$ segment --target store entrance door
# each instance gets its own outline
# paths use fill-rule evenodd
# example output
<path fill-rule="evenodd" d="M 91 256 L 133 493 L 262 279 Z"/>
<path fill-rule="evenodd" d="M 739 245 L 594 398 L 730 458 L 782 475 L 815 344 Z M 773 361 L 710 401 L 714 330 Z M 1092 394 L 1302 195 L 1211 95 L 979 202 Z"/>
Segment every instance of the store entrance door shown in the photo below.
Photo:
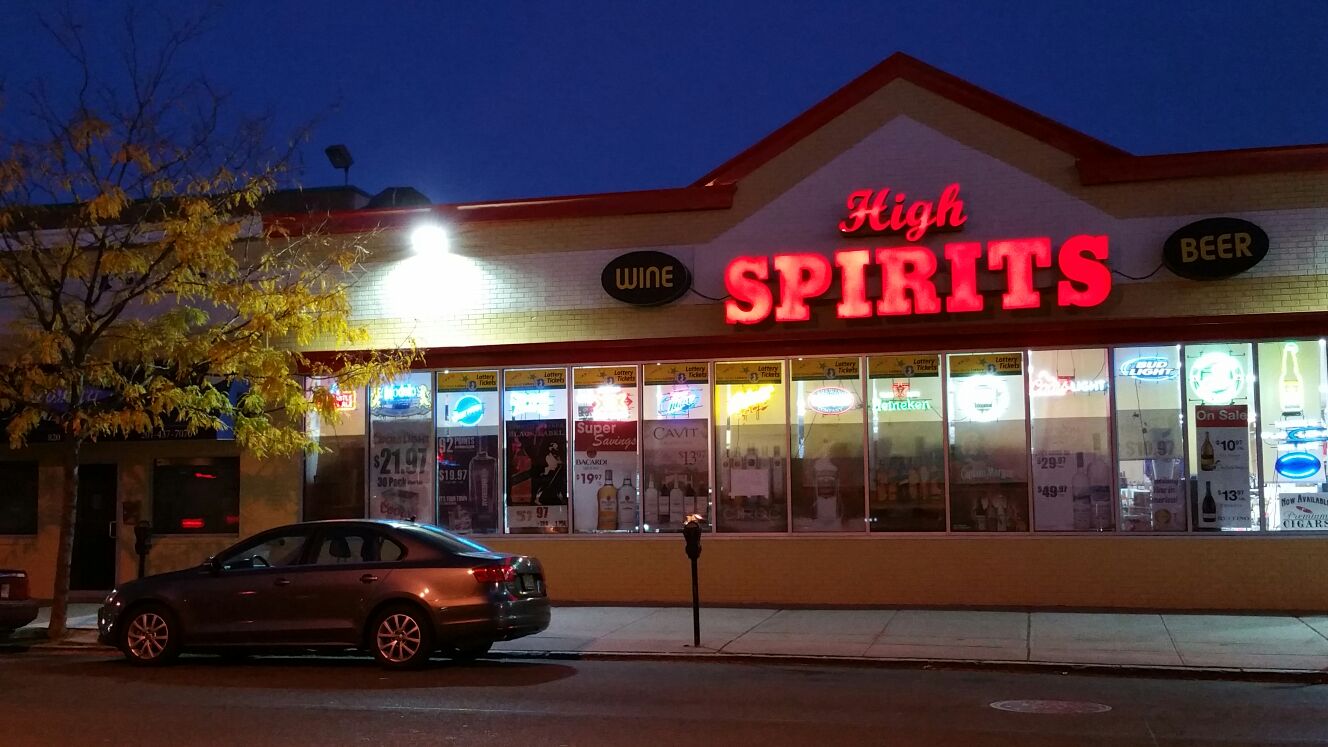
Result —
<path fill-rule="evenodd" d="M 117 468 L 112 464 L 79 465 L 79 488 L 70 577 L 70 590 L 88 590 L 101 591 L 113 589 L 115 583 L 116 546 Z"/>

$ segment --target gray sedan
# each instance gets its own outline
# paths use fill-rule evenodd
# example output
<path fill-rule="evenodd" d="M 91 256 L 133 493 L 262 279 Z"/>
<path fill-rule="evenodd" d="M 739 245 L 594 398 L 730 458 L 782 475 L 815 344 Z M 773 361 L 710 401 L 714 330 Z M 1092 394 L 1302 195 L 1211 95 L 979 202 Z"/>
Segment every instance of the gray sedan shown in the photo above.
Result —
<path fill-rule="evenodd" d="M 469 660 L 487 653 L 493 642 L 518 638 L 545 630 L 551 618 L 542 569 L 536 558 L 500 553 L 434 526 L 398 521 L 348 520 L 301 523 L 268 530 L 233 546 L 193 568 L 128 582 L 109 594 L 99 612 L 99 639 L 120 649 L 132 664 L 163 664 L 185 650 L 224 653 L 257 650 L 366 649 L 385 667 L 403 668 L 421 665 L 439 649 L 456 660 Z"/>

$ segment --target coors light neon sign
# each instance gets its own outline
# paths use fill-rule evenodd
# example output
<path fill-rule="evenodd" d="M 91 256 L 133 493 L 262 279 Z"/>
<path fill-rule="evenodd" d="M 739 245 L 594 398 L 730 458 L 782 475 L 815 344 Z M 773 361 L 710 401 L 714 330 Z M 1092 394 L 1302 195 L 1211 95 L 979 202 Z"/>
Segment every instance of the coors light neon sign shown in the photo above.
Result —
<path fill-rule="evenodd" d="M 1049 293 L 1060 307 L 1094 307 L 1106 301 L 1113 282 L 1108 265 L 1108 236 L 1083 234 L 1070 237 L 1054 248 L 1049 237 L 1014 238 L 977 242 L 946 242 L 941 253 L 915 243 L 876 247 L 859 247 L 835 251 L 832 258 L 811 252 L 737 257 L 726 267 L 725 284 L 730 297 L 725 303 L 726 321 L 731 324 L 757 324 L 773 316 L 776 322 L 808 321 L 812 315 L 808 302 L 828 292 L 837 274 L 842 294 L 835 308 L 840 319 L 984 311 L 986 300 L 977 288 L 979 267 L 1005 275 L 1005 291 L 999 296 L 1002 310 L 1036 309 L 1044 305 L 1044 293 L 1035 286 L 1035 270 L 1055 266 L 1061 278 Z M 908 200 L 902 192 L 890 196 L 890 189 L 853 191 L 847 199 L 848 216 L 838 224 L 841 234 L 900 232 L 909 243 L 921 241 L 929 229 L 959 230 L 967 220 L 957 183 L 946 187 L 938 201 Z M 944 258 L 950 278 L 948 293 L 943 298 L 934 279 Z M 869 272 L 879 269 L 879 288 L 869 286 Z M 770 285 L 771 276 L 778 281 L 777 297 Z"/>

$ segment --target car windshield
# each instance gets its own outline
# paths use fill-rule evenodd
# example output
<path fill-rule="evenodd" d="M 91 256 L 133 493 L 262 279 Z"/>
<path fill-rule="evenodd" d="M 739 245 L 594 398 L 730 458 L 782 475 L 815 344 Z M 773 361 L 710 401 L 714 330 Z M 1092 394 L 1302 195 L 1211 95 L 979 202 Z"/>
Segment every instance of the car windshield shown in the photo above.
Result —
<path fill-rule="evenodd" d="M 405 528 L 424 536 L 429 543 L 453 553 L 492 552 L 489 548 L 466 538 L 451 533 L 441 528 L 432 525 L 416 524 Z"/>

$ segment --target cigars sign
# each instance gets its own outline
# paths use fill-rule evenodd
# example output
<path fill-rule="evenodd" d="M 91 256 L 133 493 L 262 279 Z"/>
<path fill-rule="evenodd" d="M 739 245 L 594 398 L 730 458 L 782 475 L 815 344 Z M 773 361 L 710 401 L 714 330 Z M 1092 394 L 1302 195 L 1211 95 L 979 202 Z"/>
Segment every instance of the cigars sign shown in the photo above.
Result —
<path fill-rule="evenodd" d="M 777 322 L 809 321 L 813 312 L 808 302 L 827 295 L 836 279 L 840 287 L 834 314 L 840 319 L 980 312 L 998 301 L 1001 309 L 1015 311 L 1053 305 L 1063 307 L 1094 307 L 1104 302 L 1111 292 L 1112 278 L 1106 263 L 1109 255 L 1108 236 L 1084 234 L 1072 236 L 1055 246 L 1049 237 L 1019 237 L 986 241 L 948 241 L 938 250 L 923 242 L 930 231 L 961 231 L 968 219 L 958 183 L 944 189 L 938 200 L 909 200 L 905 194 L 886 189 L 853 191 L 846 200 L 848 214 L 838 224 L 839 233 L 847 237 L 881 234 L 900 234 L 897 243 L 855 247 L 834 252 L 832 257 L 810 252 L 738 257 L 727 265 L 724 282 L 730 297 L 725 303 L 726 321 L 731 324 L 757 324 L 772 318 Z M 990 300 L 979 291 L 978 274 L 983 270 L 1003 276 L 1004 291 Z M 1053 268 L 1059 275 L 1051 289 L 1039 289 L 1035 282 L 1036 270 Z"/>

